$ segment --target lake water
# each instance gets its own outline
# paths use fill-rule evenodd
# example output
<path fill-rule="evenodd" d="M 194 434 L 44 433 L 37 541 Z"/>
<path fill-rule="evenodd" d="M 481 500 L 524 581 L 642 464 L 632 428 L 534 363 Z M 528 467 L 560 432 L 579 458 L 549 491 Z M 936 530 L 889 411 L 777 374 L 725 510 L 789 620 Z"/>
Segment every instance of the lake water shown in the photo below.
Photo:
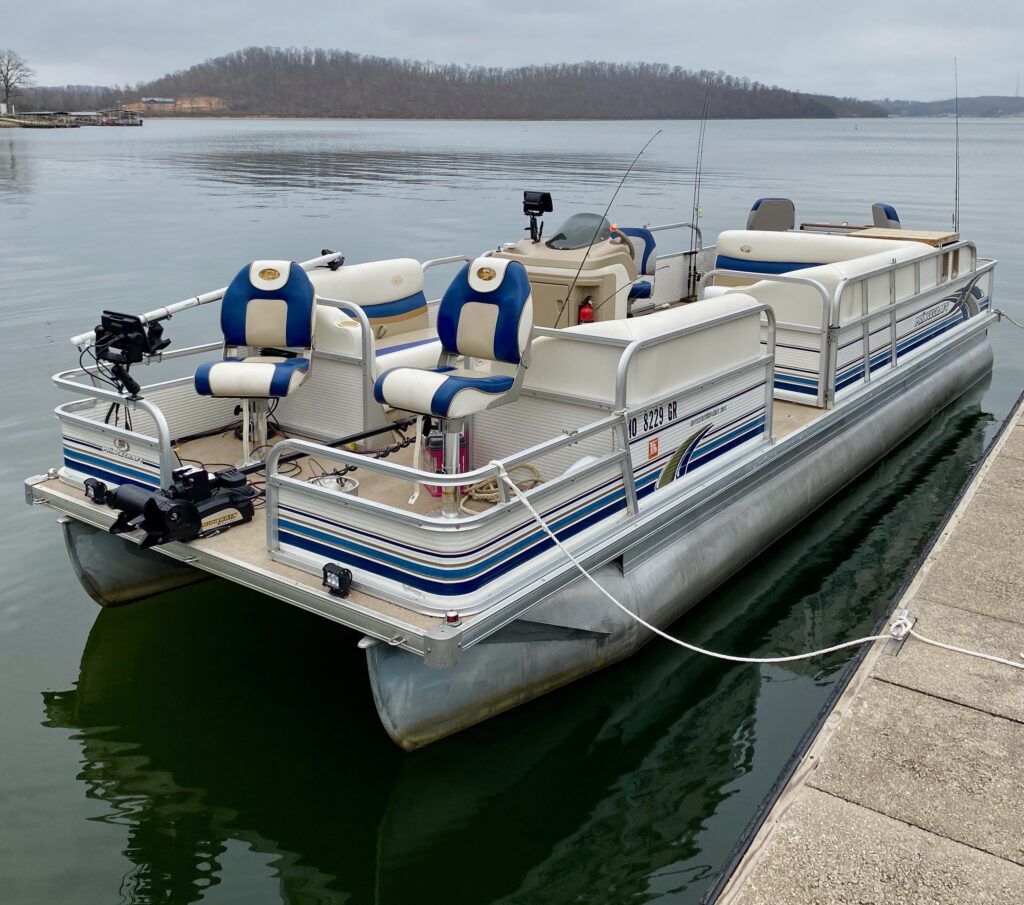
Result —
<path fill-rule="evenodd" d="M 140 311 L 225 284 L 243 262 L 260 257 L 305 259 L 327 247 L 343 249 L 351 260 L 474 253 L 522 235 L 521 190 L 550 190 L 557 206 L 548 227 L 573 211 L 603 210 L 631 157 L 658 128 L 663 129 L 623 186 L 611 216 L 621 224 L 689 220 L 697 123 L 149 122 L 142 129 L 0 130 L 1 343 L 9 397 L 0 411 L 4 517 L 0 528 L 0 900 L 6 903 L 519 903 L 698 902 L 841 675 L 849 654 L 783 667 L 734 666 L 697 658 L 657 641 L 630 661 L 413 755 L 395 749 L 378 724 L 353 632 L 218 581 L 117 611 L 99 612 L 72 575 L 52 513 L 23 506 L 21 480 L 59 462 L 51 374 L 76 363 L 67 337 L 95 325 L 101 308 Z M 993 331 L 994 374 L 673 627 L 690 641 L 741 655 L 797 652 L 865 634 L 886 609 L 1024 383 L 1023 333 L 1004 323 Z M 908 226 L 945 228 L 953 205 L 953 124 L 950 120 L 709 122 L 701 200 L 705 236 L 742 224 L 754 197 L 792 196 L 801 220 L 869 221 L 872 201 L 892 202 Z M 961 230 L 987 256 L 1000 258 L 995 303 L 1024 322 L 1024 261 L 1019 251 L 1024 120 L 962 121 Z M 182 346 L 216 323 L 213 310 L 169 323 L 168 336 Z"/>

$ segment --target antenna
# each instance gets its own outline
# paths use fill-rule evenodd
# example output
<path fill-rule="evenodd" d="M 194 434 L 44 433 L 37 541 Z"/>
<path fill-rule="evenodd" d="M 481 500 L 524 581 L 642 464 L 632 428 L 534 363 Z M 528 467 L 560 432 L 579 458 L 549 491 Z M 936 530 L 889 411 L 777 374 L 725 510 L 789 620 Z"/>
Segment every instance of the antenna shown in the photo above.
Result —
<path fill-rule="evenodd" d="M 958 79 L 957 58 L 954 56 L 954 84 L 955 88 L 954 99 L 955 129 L 955 169 L 954 202 L 952 225 L 955 232 L 959 232 L 959 195 L 960 173 L 959 131 L 958 88 Z"/>
<path fill-rule="evenodd" d="M 562 314 L 569 302 L 573 290 L 576 284 L 603 223 L 607 216 L 621 188 L 634 166 L 646 149 L 663 130 L 659 129 L 651 137 L 640 150 L 634 158 L 620 180 L 607 206 L 601 219 L 598 223 L 582 260 L 564 299 L 554 322 L 554 327 L 558 326 Z"/>

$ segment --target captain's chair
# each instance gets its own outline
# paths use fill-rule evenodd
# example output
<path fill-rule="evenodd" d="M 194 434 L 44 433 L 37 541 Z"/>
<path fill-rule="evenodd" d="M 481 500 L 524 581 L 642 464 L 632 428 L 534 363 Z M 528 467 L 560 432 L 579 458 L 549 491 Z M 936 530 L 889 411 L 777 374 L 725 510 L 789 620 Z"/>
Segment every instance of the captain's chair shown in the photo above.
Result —
<path fill-rule="evenodd" d="M 892 205 L 885 203 L 876 203 L 872 205 L 872 214 L 873 226 L 877 228 L 900 229 L 901 225 L 899 217 L 895 209 Z"/>
<path fill-rule="evenodd" d="M 309 374 L 313 339 L 315 304 L 314 287 L 302 267 L 295 262 L 262 260 L 249 264 L 238 273 L 224 293 L 221 309 L 221 327 L 225 342 L 223 361 L 202 363 L 195 373 L 195 387 L 198 394 L 219 397 L 235 397 L 244 400 L 243 431 L 243 463 L 250 463 L 267 443 L 267 417 L 269 400 L 288 396 L 298 388 Z M 250 444 L 250 418 L 254 413 L 257 435 L 255 449 Z"/>
<path fill-rule="evenodd" d="M 651 276 L 650 280 L 636 280 L 630 288 L 628 295 L 629 299 L 650 299 L 653 293 L 654 277 L 657 259 L 655 237 L 649 229 L 637 227 L 619 227 L 618 231 L 626 236 L 634 250 L 634 260 L 641 276 Z"/>
<path fill-rule="evenodd" d="M 519 262 L 493 257 L 482 257 L 462 267 L 441 299 L 436 326 L 443 351 L 435 368 L 396 367 L 383 372 L 375 382 L 374 393 L 378 402 L 392 407 L 441 419 L 444 423 L 444 473 L 457 474 L 460 439 L 465 416 L 513 401 L 517 398 L 528 361 L 528 351 L 533 322 L 533 307 L 531 289 L 525 267 Z M 473 358 L 517 366 L 514 377 L 471 367 Z M 458 517 L 458 487 L 444 487 L 443 514 L 448 517 Z M 454 367 L 461 356 L 465 367 Z"/>

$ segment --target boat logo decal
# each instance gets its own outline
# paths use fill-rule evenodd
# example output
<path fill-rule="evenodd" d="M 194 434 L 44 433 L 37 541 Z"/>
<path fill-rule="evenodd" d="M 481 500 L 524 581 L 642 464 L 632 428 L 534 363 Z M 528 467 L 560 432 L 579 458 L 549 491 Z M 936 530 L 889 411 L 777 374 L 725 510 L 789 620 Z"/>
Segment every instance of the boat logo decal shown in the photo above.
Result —
<path fill-rule="evenodd" d="M 493 280 L 496 276 L 496 272 L 493 268 L 485 266 L 477 269 L 476 276 L 483 281 L 488 281 Z"/>
<path fill-rule="evenodd" d="M 259 274 L 260 279 L 268 281 L 280 279 L 281 274 L 277 269 L 270 267 L 260 269 Z"/>
<path fill-rule="evenodd" d="M 117 450 L 121 452 L 126 452 L 130 450 L 130 443 L 122 438 L 116 438 L 114 441 L 114 445 Z"/>
<path fill-rule="evenodd" d="M 684 441 L 673 455 L 662 471 L 657 482 L 657 487 L 662 488 L 678 478 L 682 477 L 686 474 L 695 451 L 700 442 L 712 428 L 712 424 L 707 426 L 691 435 Z"/>
<path fill-rule="evenodd" d="M 118 438 L 113 446 L 103 448 L 101 451 L 106 454 L 137 463 L 146 464 L 141 456 L 126 451 L 129 445 L 125 441 Z M 124 444 L 125 448 L 121 449 L 121 444 Z"/>
<path fill-rule="evenodd" d="M 746 254 L 751 254 L 752 250 L 751 246 L 747 245 L 742 245 L 739 249 L 741 253 Z"/>

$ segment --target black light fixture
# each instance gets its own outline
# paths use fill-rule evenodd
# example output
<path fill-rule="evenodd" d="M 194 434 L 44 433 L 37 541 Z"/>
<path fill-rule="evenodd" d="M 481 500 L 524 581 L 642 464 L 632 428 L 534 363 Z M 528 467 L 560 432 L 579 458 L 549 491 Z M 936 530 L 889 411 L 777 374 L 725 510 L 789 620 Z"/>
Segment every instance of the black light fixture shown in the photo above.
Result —
<path fill-rule="evenodd" d="M 336 596 L 344 597 L 348 596 L 353 578 L 351 570 L 336 563 L 327 563 L 323 566 L 322 575 L 322 583 L 329 593 Z"/>
<path fill-rule="evenodd" d="M 86 497 L 95 504 L 102 505 L 106 504 L 109 496 L 109 492 L 105 483 L 95 478 L 87 478 L 84 483 L 84 489 Z"/>

